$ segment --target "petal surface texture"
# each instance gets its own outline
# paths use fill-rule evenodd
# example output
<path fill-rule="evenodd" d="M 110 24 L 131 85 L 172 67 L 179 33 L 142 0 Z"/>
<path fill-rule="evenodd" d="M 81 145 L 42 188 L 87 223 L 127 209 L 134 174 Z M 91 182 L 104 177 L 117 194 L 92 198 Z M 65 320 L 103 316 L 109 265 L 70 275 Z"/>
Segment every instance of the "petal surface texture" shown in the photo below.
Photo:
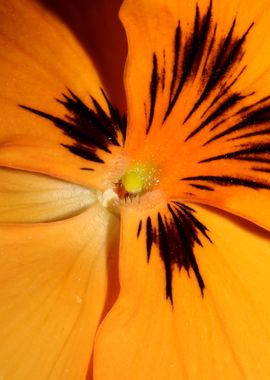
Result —
<path fill-rule="evenodd" d="M 118 246 L 118 221 L 97 203 L 92 205 L 88 211 L 65 221 L 42 224 L 14 225 L 0 225 L 1 242 L 0 255 L 0 298 L 1 302 L 0 325 L 0 374 L 3 379 L 19 380 L 24 379 L 85 379 L 91 356 L 93 341 L 97 327 L 113 292 L 113 287 L 108 291 L 107 283 L 117 256 Z"/>
<path fill-rule="evenodd" d="M 127 31 L 129 50 L 126 72 L 126 84 L 129 124 L 126 147 L 131 160 L 153 163 L 160 171 L 159 188 L 172 198 L 198 202 L 224 209 L 248 219 L 266 228 L 270 228 L 270 182 L 269 178 L 270 168 L 270 78 L 269 73 L 270 63 L 268 51 L 270 44 L 268 29 L 270 14 L 269 1 L 204 1 L 126 0 L 121 11 L 121 18 Z"/>
<path fill-rule="evenodd" d="M 101 180 L 105 172 L 104 157 L 111 163 L 111 151 L 107 146 L 110 139 L 117 144 L 115 136 L 111 136 L 107 130 L 108 121 L 111 116 L 105 94 L 101 92 L 102 85 L 93 63 L 70 30 L 59 17 L 37 1 L 27 0 L 3 0 L 0 6 L 0 60 L 1 64 L 0 77 L 1 86 L 0 105 L 1 109 L 0 122 L 0 165 L 48 174 L 73 182 L 81 183 L 90 187 L 102 187 Z M 98 127 L 106 130 L 98 133 Z M 100 154 L 96 155 L 97 149 Z"/>
<path fill-rule="evenodd" d="M 0 168 L 0 223 L 6 222 L 13 223 L 25 223 L 46 222 L 64 219 L 79 213 L 86 209 L 96 200 L 96 196 L 95 192 L 77 185 L 51 178 L 44 175 L 5 168 Z"/>
<path fill-rule="evenodd" d="M 154 245 L 148 264 L 146 248 L 146 227 L 141 228 L 140 237 L 136 237 L 140 220 L 145 221 L 149 215 L 152 219 L 159 212 L 164 213 L 163 206 L 144 212 L 129 208 L 122 211 L 122 231 L 120 249 L 120 275 L 121 291 L 119 300 L 103 322 L 96 339 L 94 367 L 97 380 L 113 379 L 178 380 L 219 379 L 250 380 L 270 378 L 270 366 L 269 360 L 270 350 L 270 318 L 269 299 L 270 291 L 269 274 L 270 256 L 268 231 L 256 234 L 251 224 L 237 222 L 226 216 L 201 207 L 195 207 L 199 220 L 208 227 L 212 243 L 206 239 L 202 240 L 204 247 L 196 246 L 195 255 L 205 286 L 203 297 L 200 291 L 193 272 L 175 269 L 173 273 L 173 304 L 165 296 L 165 274 L 160 254 Z M 158 227 L 153 223 L 152 228 Z"/>

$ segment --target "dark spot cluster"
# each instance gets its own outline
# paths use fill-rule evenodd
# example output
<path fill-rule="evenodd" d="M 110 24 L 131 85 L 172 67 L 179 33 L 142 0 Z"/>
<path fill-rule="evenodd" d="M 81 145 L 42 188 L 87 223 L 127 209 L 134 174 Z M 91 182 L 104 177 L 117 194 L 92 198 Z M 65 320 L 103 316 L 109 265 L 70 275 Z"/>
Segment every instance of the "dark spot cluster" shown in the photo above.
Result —
<path fill-rule="evenodd" d="M 196 142 L 201 141 L 201 152 L 205 157 L 198 161 L 198 173 L 182 179 L 197 191 L 212 192 L 216 190 L 216 185 L 225 186 L 243 186 L 255 189 L 270 190 L 270 181 L 267 175 L 270 171 L 270 95 L 257 99 L 255 90 L 245 93 L 235 89 L 236 84 L 248 67 L 242 62 L 245 54 L 245 43 L 252 30 L 254 23 L 249 24 L 241 36 L 236 34 L 237 18 L 233 19 L 230 28 L 223 36 L 217 36 L 218 23 L 214 20 L 212 12 L 212 1 L 210 1 L 207 10 L 203 14 L 197 4 L 194 14 L 193 26 L 188 34 L 184 34 L 181 27 L 181 21 L 176 25 L 172 47 L 174 52 L 173 67 L 167 68 L 164 59 L 168 51 L 164 50 L 162 56 L 158 60 L 158 54 L 153 52 L 153 62 L 149 93 L 150 108 L 146 133 L 150 132 L 154 117 L 159 94 L 164 92 L 164 78 L 171 78 L 169 82 L 165 84 L 169 89 L 168 103 L 164 110 L 163 124 L 169 117 L 173 110 L 183 110 L 180 96 L 185 86 L 193 83 L 196 77 L 200 79 L 200 83 L 196 91 L 193 90 L 194 103 L 179 122 L 179 133 L 185 136 L 184 143 L 190 143 L 196 136 L 200 135 Z M 237 167 L 232 165 L 227 174 L 217 175 L 223 165 L 216 165 L 216 172 L 211 175 L 200 175 L 200 171 L 208 163 L 219 162 L 223 160 L 237 161 Z M 220 154 L 214 155 L 209 154 L 208 146 L 219 143 Z M 198 111 L 196 119 L 196 123 L 192 123 L 192 115 Z M 164 71 L 171 69 L 172 75 L 164 75 Z M 186 194 L 194 196 L 192 192 Z"/>
<path fill-rule="evenodd" d="M 166 214 L 158 213 L 157 218 L 149 217 L 144 222 L 140 221 L 138 226 L 137 239 L 142 235 L 142 231 L 145 231 L 147 258 L 148 262 L 150 260 L 153 244 L 157 246 L 164 265 L 166 280 L 166 297 L 173 303 L 172 279 L 174 269 L 184 269 L 189 274 L 190 270 L 194 271 L 202 296 L 204 292 L 205 285 L 200 272 L 194 252 L 194 248 L 196 244 L 202 246 L 201 237 L 202 236 L 211 242 L 207 228 L 196 218 L 194 210 L 188 206 L 178 202 L 170 202 Z"/>
<path fill-rule="evenodd" d="M 63 105 L 67 113 L 61 118 L 21 104 L 20 107 L 32 113 L 50 121 L 58 128 L 62 130 L 66 136 L 70 137 L 74 142 L 70 144 L 61 144 L 72 153 L 88 161 L 99 163 L 105 162 L 100 156 L 101 151 L 111 154 L 110 146 L 123 146 L 125 141 L 126 133 L 126 115 L 121 116 L 118 110 L 112 106 L 104 91 L 101 90 L 107 105 L 108 111 L 105 111 L 95 98 L 91 97 L 93 107 L 91 108 L 88 106 L 77 96 L 70 89 L 67 94 L 62 94 L 63 98 L 56 100 Z M 93 170 L 92 168 L 84 167 L 81 170 Z"/>

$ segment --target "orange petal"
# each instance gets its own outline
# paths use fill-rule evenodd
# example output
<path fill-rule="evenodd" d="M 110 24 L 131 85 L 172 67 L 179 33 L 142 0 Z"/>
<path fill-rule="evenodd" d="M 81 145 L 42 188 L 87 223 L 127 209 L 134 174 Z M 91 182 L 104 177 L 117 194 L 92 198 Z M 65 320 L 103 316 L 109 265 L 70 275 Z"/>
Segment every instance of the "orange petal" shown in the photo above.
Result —
<path fill-rule="evenodd" d="M 191 380 L 206 379 L 266 379 L 270 377 L 269 357 L 270 353 L 270 316 L 269 297 L 270 293 L 269 268 L 270 262 L 268 233 L 256 233 L 250 225 L 231 219 L 225 214 L 218 215 L 211 210 L 196 206 L 196 218 L 209 229 L 208 233 L 212 243 L 201 234 L 197 234 L 203 246 L 194 245 L 195 256 L 205 287 L 202 295 L 193 271 L 173 266 L 172 279 L 173 302 L 166 298 L 164 261 L 162 262 L 158 246 L 175 241 L 176 235 L 171 233 L 164 238 L 164 234 L 156 223 L 152 223 L 152 248 L 149 263 L 147 263 L 146 238 L 149 234 L 146 221 L 149 216 L 153 222 L 160 211 L 164 224 L 167 229 L 171 221 L 165 204 L 154 209 L 142 211 L 129 208 L 123 209 L 120 257 L 120 274 L 121 290 L 119 299 L 104 321 L 98 332 L 95 345 L 94 370 L 96 380 L 115 379 L 167 379 L 176 380 L 187 379 Z M 178 245 L 179 254 L 186 255 L 187 251 L 181 251 L 181 245 Z M 139 237 L 136 237 L 140 220 L 142 220 Z"/>
<path fill-rule="evenodd" d="M 111 165 L 118 149 L 117 140 L 122 143 L 117 110 L 112 109 L 101 89 L 103 87 L 93 63 L 70 29 L 65 25 L 61 19 L 34 0 L 3 0 L 0 6 L 0 71 L 1 93 L 0 99 L 1 115 L 0 140 L 0 165 L 10 167 L 40 172 L 71 181 L 81 183 L 91 187 L 103 187 L 101 178 L 105 177 L 106 169 L 102 161 Z M 112 158 L 108 151 L 114 151 L 114 158 Z"/>
<path fill-rule="evenodd" d="M 84 49 L 91 57 L 97 68 L 103 83 L 106 84 L 106 89 L 116 105 L 125 111 L 125 100 L 123 84 L 123 71 L 127 53 L 126 38 L 123 27 L 119 20 L 118 13 L 122 0 L 114 0 L 109 2 L 106 0 L 101 0 L 97 2 L 89 2 L 85 0 L 78 0 L 75 2 L 68 2 L 64 0 L 42 0 L 42 3 L 55 13 L 66 23 L 82 44 Z"/>
<path fill-rule="evenodd" d="M 0 302 L 1 306 L 0 319 L 0 377 L 10 379 L 84 379 L 90 361 L 94 336 L 102 315 L 115 295 L 118 280 L 108 289 L 108 276 L 115 279 L 116 274 L 114 270 L 117 258 L 118 242 L 118 220 L 96 203 L 87 212 L 75 217 L 61 222 L 27 225 L 0 225 L 1 243 L 0 254 Z"/>
<path fill-rule="evenodd" d="M 96 199 L 96 194 L 95 192 L 80 186 L 48 177 L 43 175 L 6 168 L 0 168 L 0 222 L 23 223 L 47 222 L 50 221 L 64 219 L 81 212 L 90 206 Z"/>
<path fill-rule="evenodd" d="M 160 180 L 158 188 L 165 192 L 168 197 L 210 204 L 242 216 L 270 229 L 270 209 L 270 154 L 270 81 L 268 73 L 270 64 L 268 52 L 270 44 L 269 28 L 270 10 L 268 1 L 212 1 L 208 0 L 181 2 L 177 1 L 166 1 L 126 0 L 122 8 L 121 16 L 128 34 L 129 52 L 126 74 L 129 124 L 126 148 L 131 161 L 149 161 L 160 170 Z"/>

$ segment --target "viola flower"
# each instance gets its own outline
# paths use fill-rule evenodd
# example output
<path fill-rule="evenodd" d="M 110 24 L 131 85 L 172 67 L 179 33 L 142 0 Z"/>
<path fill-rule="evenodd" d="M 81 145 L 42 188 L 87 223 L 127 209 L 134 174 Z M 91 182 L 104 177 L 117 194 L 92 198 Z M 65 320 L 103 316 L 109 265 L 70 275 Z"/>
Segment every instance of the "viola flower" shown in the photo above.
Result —
<path fill-rule="evenodd" d="M 2 0 L 0 6 L 1 86 L 0 161 L 0 297 L 0 379 L 92 379 L 99 380 L 140 379 L 189 379 L 268 379 L 270 375 L 270 247 L 269 242 L 270 216 L 270 117 L 269 32 L 270 7 L 268 1 L 202 0 L 181 1 L 167 0 L 124 0 L 119 13 L 127 35 L 128 53 L 124 76 L 126 107 L 122 78 L 126 49 L 125 36 L 117 17 L 120 0 L 115 2 Z"/>

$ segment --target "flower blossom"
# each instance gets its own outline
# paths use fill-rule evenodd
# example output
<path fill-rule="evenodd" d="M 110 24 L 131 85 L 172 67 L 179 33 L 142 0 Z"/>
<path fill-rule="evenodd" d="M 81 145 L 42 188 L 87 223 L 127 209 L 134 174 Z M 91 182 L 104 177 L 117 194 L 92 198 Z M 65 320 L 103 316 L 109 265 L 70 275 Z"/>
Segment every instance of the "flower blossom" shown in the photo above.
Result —
<path fill-rule="evenodd" d="M 269 240 L 270 218 L 270 83 L 269 32 L 270 6 L 268 1 L 234 0 L 152 0 L 96 1 L 2 0 L 0 6 L 1 85 L 0 150 L 0 380 L 42 379 L 89 380 L 167 380 L 270 379 L 270 247 Z M 123 29 L 117 17 L 119 9 Z"/>

